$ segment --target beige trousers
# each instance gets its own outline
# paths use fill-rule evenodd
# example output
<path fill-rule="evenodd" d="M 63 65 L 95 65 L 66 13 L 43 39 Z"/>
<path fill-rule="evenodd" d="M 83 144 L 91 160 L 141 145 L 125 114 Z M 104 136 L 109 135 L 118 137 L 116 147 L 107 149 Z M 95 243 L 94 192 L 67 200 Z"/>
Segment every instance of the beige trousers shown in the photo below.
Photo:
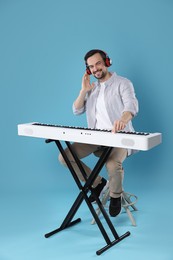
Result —
<path fill-rule="evenodd" d="M 122 186 L 123 182 L 124 172 L 122 165 L 123 162 L 127 156 L 127 149 L 121 148 L 113 148 L 105 164 L 108 174 L 109 178 L 109 182 L 110 196 L 114 198 L 120 197 L 123 190 Z M 76 153 L 79 159 L 85 158 L 86 157 L 93 153 L 98 157 L 100 157 L 103 151 L 103 147 L 102 147 L 95 145 L 77 143 L 73 143 L 72 146 Z M 66 154 L 72 165 L 78 177 L 81 181 L 85 181 L 75 161 L 68 148 L 65 149 Z M 91 174 L 92 170 L 85 164 L 80 160 L 83 167 L 88 177 Z M 96 187 L 101 181 L 102 177 L 98 176 L 95 180 L 92 187 Z M 59 161 L 65 166 L 67 165 L 66 164 L 61 154 L 59 156 Z"/>

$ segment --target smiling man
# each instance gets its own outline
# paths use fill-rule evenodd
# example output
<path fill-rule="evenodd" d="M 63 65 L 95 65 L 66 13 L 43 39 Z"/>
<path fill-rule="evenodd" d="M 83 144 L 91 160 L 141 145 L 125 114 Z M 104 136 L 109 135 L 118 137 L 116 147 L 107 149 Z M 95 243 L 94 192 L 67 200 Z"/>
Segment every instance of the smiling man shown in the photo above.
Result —
<path fill-rule="evenodd" d="M 127 79 L 117 75 L 115 72 L 109 72 L 108 69 L 112 63 L 108 55 L 103 50 L 94 49 L 87 53 L 84 58 L 86 66 L 86 71 L 82 79 L 82 86 L 78 96 L 73 105 L 73 111 L 76 116 L 86 112 L 88 127 L 96 129 L 104 129 L 111 130 L 113 135 L 117 132 L 122 130 L 129 131 L 134 131 L 131 120 L 138 113 L 138 101 L 137 101 L 132 83 Z M 109 157 L 105 165 L 108 173 L 109 181 L 110 198 L 109 213 L 112 216 L 117 216 L 121 210 L 121 195 L 123 191 L 123 177 L 124 173 L 122 164 L 125 158 L 133 151 L 122 148 L 113 148 Z M 98 145 L 94 145 L 77 143 L 73 143 L 73 148 L 80 159 L 81 159 L 93 153 L 97 156 L 101 155 L 104 148 Z M 98 176 L 93 185 L 95 192 L 99 197 L 104 189 L 108 188 L 108 181 L 100 176 Z M 81 181 L 85 181 L 78 167 L 74 161 L 67 147 L 66 149 L 66 153 Z M 87 175 L 89 176 L 91 172 L 91 169 L 81 161 Z M 93 75 L 97 80 L 96 82 L 90 83 L 90 75 Z M 60 153 L 59 159 L 62 164 L 66 165 L 63 158 Z M 94 196 L 90 195 L 90 202 L 95 202 Z"/>

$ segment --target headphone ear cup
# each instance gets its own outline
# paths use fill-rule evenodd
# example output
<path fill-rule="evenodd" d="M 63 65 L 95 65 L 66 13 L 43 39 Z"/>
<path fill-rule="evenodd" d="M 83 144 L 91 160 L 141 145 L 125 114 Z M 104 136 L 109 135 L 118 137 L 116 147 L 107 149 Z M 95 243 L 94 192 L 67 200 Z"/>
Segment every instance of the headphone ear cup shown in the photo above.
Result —
<path fill-rule="evenodd" d="M 108 56 L 105 61 L 106 66 L 109 67 L 112 65 L 112 62 Z"/>
<path fill-rule="evenodd" d="M 91 72 L 89 68 L 86 68 L 86 71 L 88 75 L 91 75 Z"/>

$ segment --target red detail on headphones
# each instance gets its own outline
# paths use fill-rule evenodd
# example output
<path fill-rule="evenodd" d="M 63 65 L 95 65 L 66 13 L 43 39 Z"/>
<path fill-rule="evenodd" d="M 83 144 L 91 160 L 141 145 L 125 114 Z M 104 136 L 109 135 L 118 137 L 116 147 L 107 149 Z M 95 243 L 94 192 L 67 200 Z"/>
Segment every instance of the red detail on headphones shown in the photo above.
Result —
<path fill-rule="evenodd" d="M 87 67 L 86 66 L 86 71 L 88 75 L 91 75 L 91 72 L 89 68 Z"/>
<path fill-rule="evenodd" d="M 106 53 L 106 57 L 105 64 L 108 68 L 109 67 L 112 65 L 112 62 Z"/>

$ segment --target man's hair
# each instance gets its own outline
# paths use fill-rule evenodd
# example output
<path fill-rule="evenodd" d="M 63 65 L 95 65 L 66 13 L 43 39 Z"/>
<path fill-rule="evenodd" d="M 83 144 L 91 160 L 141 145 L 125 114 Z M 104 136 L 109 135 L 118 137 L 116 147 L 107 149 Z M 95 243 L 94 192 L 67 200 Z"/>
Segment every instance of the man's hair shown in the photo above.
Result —
<path fill-rule="evenodd" d="M 103 51 L 98 49 L 94 49 L 92 50 L 91 50 L 85 54 L 84 58 L 86 66 L 87 64 L 87 59 L 97 53 L 99 53 L 103 59 L 104 61 L 105 62 L 106 62 L 107 54 Z"/>

